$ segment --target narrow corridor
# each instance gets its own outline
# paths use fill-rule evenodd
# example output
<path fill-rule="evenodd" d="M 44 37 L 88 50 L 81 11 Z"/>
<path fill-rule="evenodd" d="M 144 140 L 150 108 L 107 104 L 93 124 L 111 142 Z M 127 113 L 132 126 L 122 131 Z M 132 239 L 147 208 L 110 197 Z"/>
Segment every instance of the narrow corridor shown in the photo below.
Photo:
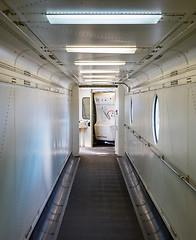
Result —
<path fill-rule="evenodd" d="M 113 147 L 97 147 L 95 148 L 82 148 L 80 156 L 81 156 L 80 162 L 68 203 L 63 219 L 62 224 L 58 236 L 58 240 L 66 239 L 67 240 L 137 240 L 142 240 L 143 236 L 127 190 L 119 167 L 116 158 Z"/>

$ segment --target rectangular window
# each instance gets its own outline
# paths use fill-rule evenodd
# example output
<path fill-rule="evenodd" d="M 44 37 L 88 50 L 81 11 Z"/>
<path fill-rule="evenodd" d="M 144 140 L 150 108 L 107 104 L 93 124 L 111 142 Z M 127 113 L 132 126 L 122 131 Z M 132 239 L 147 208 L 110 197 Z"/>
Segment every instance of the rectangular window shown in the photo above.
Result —
<path fill-rule="evenodd" d="M 83 97 L 82 100 L 82 118 L 85 119 L 90 119 L 90 97 Z"/>

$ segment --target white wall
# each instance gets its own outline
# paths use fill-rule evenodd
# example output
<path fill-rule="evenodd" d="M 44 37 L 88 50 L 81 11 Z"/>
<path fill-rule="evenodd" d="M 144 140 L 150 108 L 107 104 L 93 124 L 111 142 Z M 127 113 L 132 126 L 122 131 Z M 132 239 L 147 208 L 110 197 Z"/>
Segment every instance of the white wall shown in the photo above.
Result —
<path fill-rule="evenodd" d="M 126 153 L 131 157 L 132 161 L 152 198 L 155 203 L 173 235 L 176 239 L 187 240 L 192 240 L 196 239 L 195 217 L 196 215 L 196 193 L 167 167 L 151 150 L 132 133 L 132 130 L 143 138 L 153 147 L 158 150 L 159 153 L 164 155 L 164 160 L 182 176 L 189 176 L 189 182 L 196 188 L 196 160 L 195 162 L 196 150 L 195 146 L 196 140 L 196 83 L 164 88 L 126 96 L 125 109 L 129 109 L 129 111 L 125 111 L 125 121 L 126 125 L 125 130 Z M 158 95 L 160 107 L 160 135 L 158 143 L 156 145 L 153 138 L 152 116 L 153 100 L 156 93 Z M 130 107 L 131 97 L 133 102 L 133 123 L 130 124 Z M 196 81 L 195 76 L 192 81 Z"/>
<path fill-rule="evenodd" d="M 0 239 L 23 239 L 38 218 L 45 203 L 59 175 L 71 152 L 70 129 L 71 129 L 70 114 L 70 96 L 64 94 L 54 93 L 42 90 L 0 83 L 0 182 L 0 210 L 1 214 L 0 223 Z"/>
<path fill-rule="evenodd" d="M 79 89 L 77 85 L 75 85 L 72 90 L 72 101 L 71 105 L 72 111 L 71 117 L 72 125 L 72 152 L 74 156 L 78 156 L 79 154 Z"/>
<path fill-rule="evenodd" d="M 117 112 L 116 119 L 116 131 L 115 148 L 115 153 L 119 156 L 123 156 L 125 152 L 124 145 L 124 111 L 128 111 L 126 110 L 128 109 L 124 108 L 124 103 L 125 91 L 123 86 L 118 86 L 118 88 L 116 92 L 116 108 Z"/>

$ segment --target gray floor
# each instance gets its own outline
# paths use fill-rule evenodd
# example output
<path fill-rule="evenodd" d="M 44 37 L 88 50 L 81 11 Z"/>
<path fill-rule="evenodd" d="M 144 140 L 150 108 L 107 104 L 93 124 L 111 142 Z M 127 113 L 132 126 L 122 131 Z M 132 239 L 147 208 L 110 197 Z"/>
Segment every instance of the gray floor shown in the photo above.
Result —
<path fill-rule="evenodd" d="M 94 148 L 82 148 L 81 153 L 81 158 L 80 162 L 67 207 L 58 236 L 57 240 L 137 240 L 143 240 L 142 232 L 140 228 L 127 190 L 117 162 L 113 147 L 96 147 Z"/>

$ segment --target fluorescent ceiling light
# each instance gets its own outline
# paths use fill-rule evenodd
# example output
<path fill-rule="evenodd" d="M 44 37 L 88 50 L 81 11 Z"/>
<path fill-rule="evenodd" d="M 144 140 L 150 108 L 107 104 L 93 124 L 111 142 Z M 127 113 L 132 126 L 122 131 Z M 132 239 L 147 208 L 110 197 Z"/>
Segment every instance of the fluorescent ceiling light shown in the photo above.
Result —
<path fill-rule="evenodd" d="M 77 65 L 107 65 L 111 66 L 118 65 L 124 65 L 127 63 L 124 61 L 75 61 L 74 64 Z"/>
<path fill-rule="evenodd" d="M 88 73 L 117 73 L 115 74 L 119 73 L 119 70 L 82 70 L 79 72 L 83 74 Z"/>
<path fill-rule="evenodd" d="M 83 78 L 107 78 L 110 79 L 108 78 L 112 79 L 115 78 L 115 75 L 83 75 Z"/>
<path fill-rule="evenodd" d="M 110 82 L 114 82 L 110 80 L 112 79 L 103 79 L 105 80 L 96 79 L 98 80 L 94 79 L 92 80 L 85 80 L 85 82 L 108 82 L 106 83 Z"/>
<path fill-rule="evenodd" d="M 137 48 L 135 47 L 137 46 L 66 46 L 66 48 L 65 48 L 67 52 L 74 52 L 79 53 L 77 52 L 84 53 L 109 53 L 116 54 L 114 53 L 121 54 L 134 54 Z"/>
<path fill-rule="evenodd" d="M 129 12 L 65 12 L 63 13 L 47 13 L 46 16 L 51 24 L 155 24 L 159 21 L 161 17 L 161 13 L 135 12 L 137 13 Z"/>

